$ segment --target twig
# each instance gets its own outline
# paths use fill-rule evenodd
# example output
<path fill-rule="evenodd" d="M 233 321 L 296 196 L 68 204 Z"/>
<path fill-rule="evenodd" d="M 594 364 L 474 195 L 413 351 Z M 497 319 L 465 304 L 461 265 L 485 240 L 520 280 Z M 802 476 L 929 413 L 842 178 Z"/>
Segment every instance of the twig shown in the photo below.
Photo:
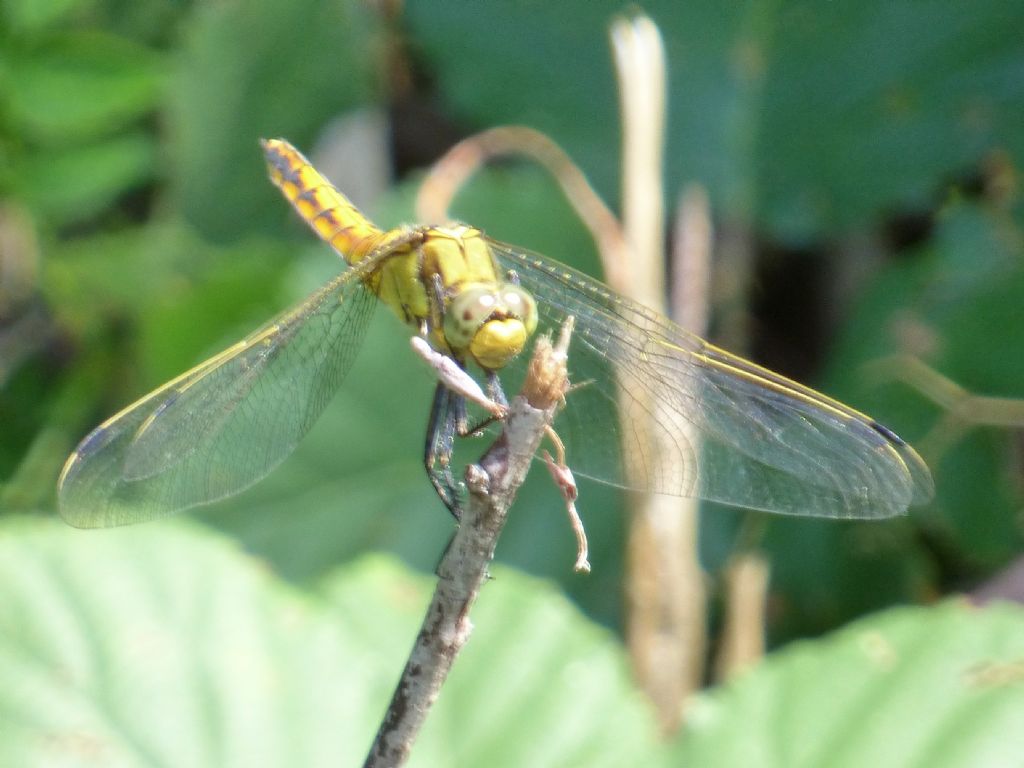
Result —
<path fill-rule="evenodd" d="M 720 649 L 715 662 L 715 679 L 721 682 L 731 679 L 743 670 L 753 665 L 763 657 L 765 652 L 764 629 L 770 569 L 768 561 L 752 549 L 735 555 L 731 560 L 726 571 L 726 589 L 728 597 L 725 601 L 726 611 Z"/>
<path fill-rule="evenodd" d="M 469 467 L 466 474 L 470 497 L 459 526 L 437 570 L 438 583 L 420 631 L 366 761 L 365 768 L 387 768 L 404 764 L 411 751 L 412 745 L 451 668 L 455 658 L 468 639 L 472 627 L 468 614 L 484 581 L 510 506 L 550 423 L 567 390 L 567 353 L 572 326 L 571 317 L 554 347 L 546 337 L 538 338 L 523 389 L 510 405 L 502 433 L 477 464 Z"/>
<path fill-rule="evenodd" d="M 631 263 L 623 271 L 626 280 L 616 283 L 615 272 L 604 264 L 609 284 L 618 291 L 653 308 L 663 309 L 665 291 L 663 169 L 666 111 L 666 66 L 664 48 L 658 28 L 650 18 L 641 14 L 616 20 L 610 31 L 618 81 L 623 140 L 622 149 L 622 222 Z"/>
<path fill-rule="evenodd" d="M 677 731 L 687 698 L 698 688 L 703 677 L 706 599 L 697 550 L 697 500 L 647 494 L 630 494 L 629 503 L 631 515 L 627 555 L 627 638 L 635 676 L 656 707 L 661 731 L 667 736 Z M 638 16 L 618 21 L 611 30 L 618 79 L 623 137 L 623 215 L 626 237 L 633 259 L 628 272 L 632 282 L 613 288 L 660 311 L 665 311 L 664 204 L 662 195 L 666 65 L 663 46 L 656 26 L 649 18 Z M 674 256 L 688 263 L 679 269 L 687 283 L 685 291 L 698 295 L 689 315 L 675 319 L 690 324 L 693 333 L 703 334 L 706 321 L 707 260 L 710 248 L 706 201 L 688 194 L 678 212 L 679 229 Z M 691 424 L 663 405 L 656 391 L 645 405 L 652 415 L 650 423 L 638 424 L 651 451 L 662 454 L 671 449 L 660 442 L 666 433 L 689 443 L 695 457 L 700 453 L 699 436 Z"/>
<path fill-rule="evenodd" d="M 1017 428 L 1024 426 L 1024 399 L 987 396 L 975 394 L 929 366 L 917 356 L 906 354 L 897 354 L 879 359 L 867 365 L 867 372 L 879 382 L 890 380 L 902 381 L 943 410 L 942 417 L 928 433 L 915 443 L 933 466 L 971 429 L 982 426 Z"/>

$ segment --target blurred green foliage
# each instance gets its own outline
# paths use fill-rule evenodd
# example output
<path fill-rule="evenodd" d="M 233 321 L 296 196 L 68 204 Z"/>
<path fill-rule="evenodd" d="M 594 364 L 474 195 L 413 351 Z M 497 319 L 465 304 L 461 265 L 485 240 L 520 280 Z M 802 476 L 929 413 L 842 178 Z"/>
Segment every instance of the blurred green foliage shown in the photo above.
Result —
<path fill-rule="evenodd" d="M 61 723 L 60 690 L 41 687 L 39 676 L 60 675 L 70 654 L 107 653 L 97 664 L 116 665 L 124 649 L 74 644 L 133 622 L 161 649 L 176 642 L 178 627 L 147 635 L 146 595 L 120 602 L 106 621 L 105 590 L 155 579 L 149 599 L 197 600 L 195 615 L 214 617 L 224 607 L 202 593 L 234 595 L 233 553 L 208 541 L 227 534 L 273 570 L 246 588 L 250 601 L 277 600 L 280 577 L 313 592 L 337 579 L 349 605 L 408 576 L 334 575 L 338 565 L 368 550 L 387 550 L 424 573 L 434 568 L 452 525 L 423 475 L 419 457 L 432 384 L 391 317 L 379 312 L 355 369 L 319 425 L 284 466 L 252 490 L 196 514 L 184 535 L 173 522 L 139 534 L 56 532 L 49 523 L 23 521 L 17 513 L 53 517 L 53 485 L 64 457 L 87 430 L 132 399 L 239 337 L 334 274 L 338 264 L 300 226 L 265 178 L 257 138 L 281 135 L 312 152 L 338 116 L 402 101 L 424 104 L 420 139 L 515 122 L 544 130 L 574 157 L 606 198 L 615 201 L 619 173 L 618 120 L 606 25 L 623 5 L 607 2 L 453 4 L 412 0 L 394 20 L 353 1 L 180 3 L 167 0 L 1 0 L 0 21 L 0 535 L 8 597 L 0 600 L 5 627 L 37 610 L 39 631 L 0 642 L 0 688 L 24 695 L 0 707 Z M 1024 145 L 1024 11 L 1015 0 L 831 3 L 718 2 L 644 2 L 663 33 L 671 73 L 666 193 L 694 179 L 707 186 L 721 230 L 750 232 L 761 264 L 796 278 L 788 254 L 810 255 L 822 276 L 814 288 L 825 320 L 776 342 L 801 347 L 810 336 L 828 338 L 817 384 L 927 446 L 943 413 L 905 382 L 870 373 L 872 363 L 892 353 L 911 353 L 977 394 L 1024 398 L 1024 211 L 1017 185 Z M 823 632 L 890 604 L 924 601 L 981 583 L 1021 553 L 1024 533 L 1020 430 L 977 426 L 929 459 L 939 488 L 934 504 L 905 519 L 877 525 L 766 519 L 760 544 L 773 564 L 769 630 L 777 641 Z M 545 479 L 527 485 L 498 550 L 504 563 L 556 580 L 590 618 L 619 626 L 624 522 L 619 494 L 590 484 L 581 488 L 595 573 L 571 578 L 573 538 Z M 551 182 L 534 169 L 507 164 L 480 175 L 458 199 L 454 213 L 498 236 L 596 273 L 594 248 Z M 342 615 L 361 622 L 337 651 L 317 650 L 315 676 L 329 681 L 339 659 L 361 659 L 383 641 L 382 628 L 351 606 Z M 400 663 L 391 658 L 365 689 L 333 703 L 358 712 L 359 755 Z M 742 516 L 717 509 L 703 519 L 703 559 L 714 573 L 733 550 Z M 738 744 L 729 723 L 757 721 L 769 730 L 795 728 L 754 709 L 723 718 L 684 749 L 714 751 L 714 738 Z M 411 219 L 414 171 L 367 211 L 387 226 Z M 411 618 L 387 637 L 399 659 L 413 632 Z M 319 629 L 291 628 L 284 644 L 323 643 Z M 479 764 L 494 742 L 458 750 L 459 764 Z M 160 675 L 125 696 L 160 698 Z M 73 559 L 75 571 L 40 586 L 49 569 Z M 623 733 L 641 733 L 639 709 L 629 703 Z M 736 698 L 764 696 L 760 680 L 736 686 Z M 587 700 L 629 696 L 614 681 Z M 233 642 L 227 614 L 209 643 Z M 68 728 L 64 735 L 96 727 L 96 711 Z M 343 170 L 333 178 L 344 191 L 363 182 Z M 285 682 L 308 673 L 268 664 Z M 919 621 L 955 622 L 950 607 Z M 118 698 L 117 680 L 91 693 Z M 97 602 L 85 621 L 75 610 L 94 596 Z M 189 754 L 170 753 L 170 764 L 189 764 Z M 157 558 L 164 536 L 175 557 Z M 516 600 L 495 590 L 484 603 Z M 754 299 L 779 285 L 754 284 Z M 569 608 L 550 609 L 556 627 Z M 39 663 L 10 666 L 21 653 Z M 139 739 L 159 739 L 149 722 Z M 579 675 L 599 674 L 588 658 Z"/>

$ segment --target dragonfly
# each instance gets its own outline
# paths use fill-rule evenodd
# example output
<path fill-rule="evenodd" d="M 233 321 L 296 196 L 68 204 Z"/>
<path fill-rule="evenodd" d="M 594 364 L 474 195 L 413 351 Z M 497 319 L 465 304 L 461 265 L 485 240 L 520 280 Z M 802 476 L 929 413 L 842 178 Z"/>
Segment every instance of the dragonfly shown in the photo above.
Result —
<path fill-rule="evenodd" d="M 105 527 L 145 521 L 229 497 L 253 485 L 283 461 L 315 423 L 352 366 L 375 306 L 384 304 L 435 352 L 478 379 L 494 402 L 505 403 L 504 386 L 522 373 L 531 339 L 575 321 L 569 354 L 570 389 L 554 423 L 574 473 L 614 486 L 703 499 L 773 513 L 830 518 L 870 519 L 894 516 L 931 499 L 934 481 L 919 454 L 891 430 L 859 411 L 687 333 L 666 317 L 618 294 L 596 280 L 554 260 L 495 240 L 470 225 L 408 226 L 385 231 L 373 224 L 286 140 L 261 141 L 270 178 L 306 223 L 343 258 L 347 268 L 298 304 L 234 344 L 123 409 L 87 435 L 65 463 L 58 485 L 59 510 L 66 522 L 79 527 Z M 453 476 L 452 455 L 458 437 L 473 432 L 464 395 L 437 381 L 424 448 L 424 466 L 441 500 L 458 516 L 460 485 Z"/>

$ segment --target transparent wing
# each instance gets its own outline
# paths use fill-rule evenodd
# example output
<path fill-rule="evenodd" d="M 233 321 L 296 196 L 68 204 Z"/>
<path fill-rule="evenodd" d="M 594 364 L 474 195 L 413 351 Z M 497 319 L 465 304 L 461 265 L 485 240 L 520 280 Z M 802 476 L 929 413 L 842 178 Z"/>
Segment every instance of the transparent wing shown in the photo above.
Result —
<path fill-rule="evenodd" d="M 491 244 L 501 268 L 513 272 L 537 301 L 541 330 L 558 328 L 569 314 L 577 319 L 569 355 L 571 390 L 554 426 L 566 444 L 568 463 L 578 474 L 613 485 L 674 495 L 694 496 L 733 505 L 779 513 L 837 518 L 874 518 L 895 515 L 931 497 L 933 490 L 929 471 L 916 452 L 893 433 L 862 414 L 809 389 L 715 347 L 686 332 L 666 318 L 620 296 L 598 282 L 559 263 L 498 243 Z"/>
<path fill-rule="evenodd" d="M 315 422 L 352 364 L 377 298 L 365 288 L 356 269 L 340 275 L 296 307 L 229 348 L 129 406 L 85 437 L 62 471 L 58 492 L 61 516 L 77 527 L 100 527 L 131 523 L 155 518 L 237 493 L 265 476 L 287 456 Z"/>

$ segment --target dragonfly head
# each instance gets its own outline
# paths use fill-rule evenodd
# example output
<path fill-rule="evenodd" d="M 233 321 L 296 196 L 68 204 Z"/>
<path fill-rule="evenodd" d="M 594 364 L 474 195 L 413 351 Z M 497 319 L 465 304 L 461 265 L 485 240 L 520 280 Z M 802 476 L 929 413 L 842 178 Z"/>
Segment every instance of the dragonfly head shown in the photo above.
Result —
<path fill-rule="evenodd" d="M 444 337 L 453 351 L 467 353 L 485 370 L 499 370 L 522 351 L 537 325 L 537 314 L 535 300 L 524 290 L 512 283 L 495 286 L 480 285 L 466 288 L 453 298 L 446 310 L 444 322 Z"/>

